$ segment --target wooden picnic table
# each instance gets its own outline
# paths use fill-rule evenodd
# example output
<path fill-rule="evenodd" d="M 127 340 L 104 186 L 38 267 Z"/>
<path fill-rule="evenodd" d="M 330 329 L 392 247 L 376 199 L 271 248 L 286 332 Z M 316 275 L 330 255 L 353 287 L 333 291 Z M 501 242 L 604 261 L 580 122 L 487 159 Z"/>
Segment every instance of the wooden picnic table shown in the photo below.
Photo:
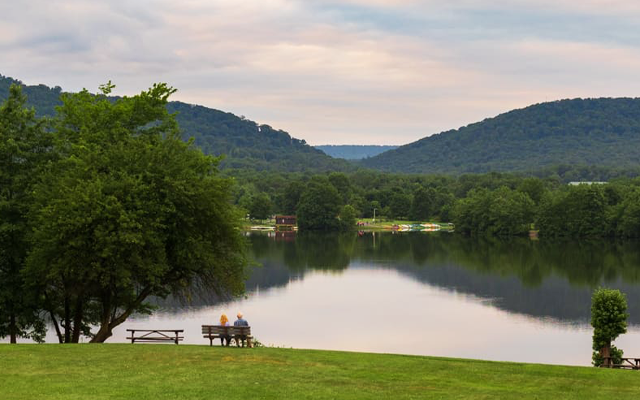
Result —
<path fill-rule="evenodd" d="M 152 342 L 167 341 L 174 342 L 176 345 L 185 338 L 179 335 L 185 331 L 181 329 L 167 330 L 159 330 L 137 329 L 127 329 L 127 332 L 130 332 L 130 337 L 126 338 L 130 340 L 132 344 L 136 342 Z M 136 336 L 136 332 L 142 333 Z"/>
<path fill-rule="evenodd" d="M 622 358 L 620 364 L 613 364 L 613 357 L 604 357 L 602 367 L 611 368 L 618 368 L 625 369 L 640 370 L 640 358 Z"/>

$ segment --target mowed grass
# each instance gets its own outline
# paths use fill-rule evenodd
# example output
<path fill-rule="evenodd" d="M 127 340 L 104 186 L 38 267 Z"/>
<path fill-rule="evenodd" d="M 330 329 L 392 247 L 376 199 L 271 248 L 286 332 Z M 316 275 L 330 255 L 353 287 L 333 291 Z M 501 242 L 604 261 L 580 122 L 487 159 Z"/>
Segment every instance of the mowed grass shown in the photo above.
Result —
<path fill-rule="evenodd" d="M 640 398 L 640 371 L 609 370 L 586 367 L 571 367 L 393 355 L 267 348 L 246 349 L 180 345 L 83 344 L 79 345 L 0 345 L 0 400 L 33 399 L 137 399 L 442 399 L 587 399 Z"/>

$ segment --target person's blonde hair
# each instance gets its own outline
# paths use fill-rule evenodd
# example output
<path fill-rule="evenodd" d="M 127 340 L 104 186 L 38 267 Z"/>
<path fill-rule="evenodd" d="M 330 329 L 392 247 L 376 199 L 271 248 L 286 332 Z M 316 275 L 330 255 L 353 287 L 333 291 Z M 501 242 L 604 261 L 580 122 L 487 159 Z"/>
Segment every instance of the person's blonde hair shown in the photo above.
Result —
<path fill-rule="evenodd" d="M 240 319 L 244 318 L 243 317 L 243 313 L 242 312 L 238 312 L 237 314 L 237 318 Z"/>
<path fill-rule="evenodd" d="M 223 325 L 227 323 L 229 321 L 227 316 L 224 314 L 222 314 L 220 318 L 220 324 Z"/>

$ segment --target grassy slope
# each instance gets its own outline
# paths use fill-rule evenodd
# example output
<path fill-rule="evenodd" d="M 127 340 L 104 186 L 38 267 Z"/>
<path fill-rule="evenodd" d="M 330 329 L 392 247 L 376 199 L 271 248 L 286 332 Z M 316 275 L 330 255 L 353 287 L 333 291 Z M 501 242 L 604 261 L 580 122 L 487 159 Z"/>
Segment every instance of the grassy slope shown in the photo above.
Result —
<path fill-rule="evenodd" d="M 570 367 L 448 359 L 425 357 L 265 348 L 245 349 L 196 346 L 110 344 L 106 345 L 0 345 L 0 396 L 3 400 L 26 399 L 196 399 L 372 399 L 455 398 L 466 399 L 499 398 L 503 399 L 544 398 L 580 399 L 603 398 L 633 398 L 640 395 L 640 374 L 635 371 L 606 370 L 584 367 Z"/>

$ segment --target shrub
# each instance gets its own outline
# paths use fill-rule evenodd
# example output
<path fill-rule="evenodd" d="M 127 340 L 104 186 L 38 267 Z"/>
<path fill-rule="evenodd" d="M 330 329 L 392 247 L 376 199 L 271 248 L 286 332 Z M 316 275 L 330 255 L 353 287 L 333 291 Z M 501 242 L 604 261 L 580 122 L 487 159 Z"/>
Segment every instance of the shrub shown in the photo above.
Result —
<path fill-rule="evenodd" d="M 591 315 L 591 324 L 594 328 L 593 339 L 593 354 L 592 358 L 594 366 L 601 366 L 604 361 L 604 357 L 612 357 L 614 364 L 620 364 L 624 352 L 611 344 L 621 334 L 626 333 L 628 316 L 626 296 L 618 290 L 600 288 L 595 291 L 592 298 Z"/>

